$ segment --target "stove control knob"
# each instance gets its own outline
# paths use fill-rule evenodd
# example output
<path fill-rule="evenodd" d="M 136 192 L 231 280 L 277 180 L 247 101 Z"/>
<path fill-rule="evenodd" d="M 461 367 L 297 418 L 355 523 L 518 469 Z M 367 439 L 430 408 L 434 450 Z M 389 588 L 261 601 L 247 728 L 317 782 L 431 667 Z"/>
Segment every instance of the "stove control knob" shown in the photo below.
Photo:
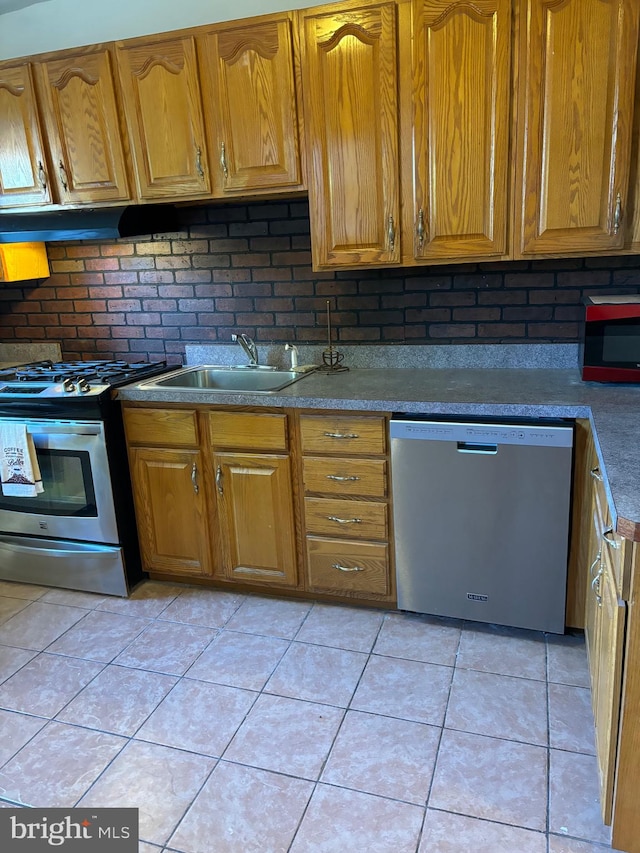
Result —
<path fill-rule="evenodd" d="M 86 393 L 90 391 L 91 387 L 88 382 L 85 378 L 80 378 L 78 381 L 78 385 L 77 390 L 81 393 Z"/>
<path fill-rule="evenodd" d="M 76 390 L 72 379 L 67 378 L 62 381 L 62 387 L 64 392 L 69 393 L 73 392 Z"/>

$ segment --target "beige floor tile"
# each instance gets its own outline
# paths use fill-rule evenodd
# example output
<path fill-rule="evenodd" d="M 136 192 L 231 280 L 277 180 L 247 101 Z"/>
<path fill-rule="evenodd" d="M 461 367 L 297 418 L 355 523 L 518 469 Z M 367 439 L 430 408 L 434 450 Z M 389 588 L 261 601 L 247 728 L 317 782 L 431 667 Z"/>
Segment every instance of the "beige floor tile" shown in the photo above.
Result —
<path fill-rule="evenodd" d="M 441 741 L 429 803 L 429 807 L 541 831 L 546 828 L 547 781 L 547 751 L 542 747 L 445 729 Z"/>
<path fill-rule="evenodd" d="M 327 647 L 293 642 L 267 683 L 265 690 L 274 694 L 346 707 L 351 699 L 368 657 L 362 653 Z"/>
<path fill-rule="evenodd" d="M 623 851 L 619 851 L 608 846 L 602 846 L 570 838 L 549 834 L 549 844 L 548 853 L 623 853 Z"/>
<path fill-rule="evenodd" d="M 384 614 L 380 611 L 333 605 L 325 605 L 316 603 L 301 627 L 295 638 L 297 641 L 340 648 L 353 651 L 370 652 L 384 618 Z"/>
<path fill-rule="evenodd" d="M 0 597 L 0 624 L 3 624 L 30 604 L 29 600 L 25 599 L 4 597 Z"/>
<path fill-rule="evenodd" d="M 2 735 L 0 739 L 0 767 L 6 762 L 34 736 L 46 723 L 46 719 L 26 715 L 14 712 L 0 710 L 0 731 Z"/>
<path fill-rule="evenodd" d="M 252 706 L 256 698 L 256 693 L 236 688 L 187 679 L 182 679 L 164 699 L 137 733 L 135 738 L 217 757 L 221 755 Z"/>
<path fill-rule="evenodd" d="M 610 828 L 603 826 L 600 810 L 597 759 L 593 756 L 551 749 L 550 753 L 549 794 L 549 831 L 559 834 L 565 834 L 590 841 L 610 843 Z"/>
<path fill-rule="evenodd" d="M 451 666 L 455 665 L 456 658 L 461 632 L 461 622 L 436 617 L 405 613 L 398 614 L 392 613 L 386 616 L 374 649 L 376 654 Z"/>
<path fill-rule="evenodd" d="M 457 667 L 545 681 L 546 677 L 546 650 L 543 634 L 493 625 L 486 625 L 478 623 L 465 623 L 461 637 L 457 662 Z"/>
<path fill-rule="evenodd" d="M 187 670 L 216 634 L 216 629 L 166 622 L 153 622 L 113 661 L 118 664 L 181 676 Z"/>
<path fill-rule="evenodd" d="M 553 636 L 548 637 L 548 681 L 582 687 L 590 687 L 590 681 L 584 637 L 571 635 L 561 636 Z"/>
<path fill-rule="evenodd" d="M 103 664 L 71 658 L 60 657 L 43 653 L 33 659 L 0 686 L 0 707 L 47 717 L 53 717 L 87 684 L 102 670 Z"/>
<path fill-rule="evenodd" d="M 143 618 L 157 618 L 186 587 L 182 585 L 153 581 L 145 581 L 137 587 L 127 599 L 113 596 L 105 597 L 104 601 L 98 605 L 97 609 L 129 616 L 135 616 Z"/>
<path fill-rule="evenodd" d="M 61 604 L 80 607 L 86 609 L 92 610 L 104 601 L 105 597 L 103 595 L 72 590 L 60 589 L 50 589 L 39 599 L 43 602 Z"/>
<path fill-rule="evenodd" d="M 343 722 L 330 754 L 321 778 L 323 782 L 424 806 L 431 782 L 441 730 L 433 726 L 349 710 Z"/>
<path fill-rule="evenodd" d="M 547 841 L 544 833 L 455 814 L 428 809 L 418 853 L 485 853 L 547 853 Z"/>
<path fill-rule="evenodd" d="M 33 650 L 43 650 L 83 617 L 88 612 L 83 609 L 61 605 L 42 603 L 38 601 L 34 601 L 0 626 L 0 643 Z"/>
<path fill-rule="evenodd" d="M 223 627 L 246 598 L 244 595 L 217 590 L 187 588 L 176 597 L 160 615 L 159 619 L 198 625 L 205 627 Z"/>
<path fill-rule="evenodd" d="M 113 665 L 109 665 L 56 716 L 58 720 L 121 735 L 132 736 L 176 683 L 177 679 L 171 676 Z"/>
<path fill-rule="evenodd" d="M 264 686 L 289 646 L 291 641 L 276 638 L 229 631 L 225 629 L 218 634 L 188 670 L 187 675 L 192 678 L 254 690 L 261 690 Z"/>
<path fill-rule="evenodd" d="M 3 682 L 36 656 L 37 652 L 5 646 L 0 646 L 0 682 Z"/>
<path fill-rule="evenodd" d="M 308 779 L 317 779 L 330 749 L 343 717 L 343 710 L 324 705 L 263 694 L 259 698 L 234 737 L 224 755 L 224 759 Z"/>
<path fill-rule="evenodd" d="M 353 709 L 436 725 L 442 725 L 444 717 L 453 670 L 452 668 L 427 663 L 376 656 L 371 656 L 351 704 Z"/>
<path fill-rule="evenodd" d="M 89 612 L 58 639 L 47 648 L 48 652 L 108 663 L 114 658 L 150 624 L 150 620 L 93 610 Z"/>
<path fill-rule="evenodd" d="M 125 744 L 125 739 L 113 735 L 67 725 L 56 722 L 50 722 L 0 770 L 0 796 L 28 806 L 65 807 L 73 806 Z"/>
<path fill-rule="evenodd" d="M 134 807 L 139 809 L 140 840 L 161 844 L 166 842 L 215 765 L 215 760 L 159 745 L 131 740 L 78 804 L 84 806 L 107 807 Z"/>
<path fill-rule="evenodd" d="M 593 715 L 591 705 L 591 694 L 589 689 L 560 684 L 550 683 L 548 687 L 549 693 L 549 716 L 550 746 L 553 748 L 591 754 L 595 754 L 595 736 Z"/>
<path fill-rule="evenodd" d="M 47 592 L 49 588 L 35 585 L 6 581 L 0 581 L 0 595 L 5 596 L 25 599 L 34 601 L 38 599 Z"/>
<path fill-rule="evenodd" d="M 155 845 L 150 844 L 146 842 L 139 842 L 138 853 L 161 853 L 162 847 Z"/>
<path fill-rule="evenodd" d="M 242 604 L 227 623 L 226 627 L 235 631 L 278 637 L 285 639 L 290 639 L 294 637 L 311 608 L 311 603 L 289 600 L 282 600 L 249 596 Z"/>
<path fill-rule="evenodd" d="M 471 670 L 457 669 L 455 673 L 445 720 L 445 727 L 469 732 L 547 746 L 548 742 L 547 721 L 547 686 L 544 682 Z"/>
<path fill-rule="evenodd" d="M 369 853 L 414 853 L 417 843 L 424 811 L 421 807 L 359 792 L 320 784 L 316 788 L 306 813 L 290 849 L 290 853 L 343 853 L 354 851 L 365 851 Z"/>
<path fill-rule="evenodd" d="M 191 853 L 286 853 L 314 786 L 309 782 L 254 768 L 223 762 L 219 763 L 169 841 L 169 848 Z"/>

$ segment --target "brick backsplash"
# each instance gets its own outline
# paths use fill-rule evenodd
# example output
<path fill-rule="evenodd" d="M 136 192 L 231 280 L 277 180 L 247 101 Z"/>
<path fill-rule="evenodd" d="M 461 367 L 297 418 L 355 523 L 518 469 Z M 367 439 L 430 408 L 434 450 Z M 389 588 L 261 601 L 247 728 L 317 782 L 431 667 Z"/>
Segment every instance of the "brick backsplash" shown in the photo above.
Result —
<path fill-rule="evenodd" d="M 610 257 L 435 266 L 418 268 L 316 273 L 311 268 L 308 204 L 298 200 L 182 208 L 180 232 L 116 241 L 55 243 L 47 245 L 52 273 L 46 280 L 1 289 L 0 340 L 7 342 L 59 341 L 65 358 L 122 358 L 182 360 L 185 344 L 229 341 L 232 331 L 242 331 L 263 342 L 316 342 L 326 340 L 326 303 L 330 302 L 336 343 L 411 343 L 420 344 L 576 342 L 579 338 L 583 294 L 640 292 L 640 258 Z"/>

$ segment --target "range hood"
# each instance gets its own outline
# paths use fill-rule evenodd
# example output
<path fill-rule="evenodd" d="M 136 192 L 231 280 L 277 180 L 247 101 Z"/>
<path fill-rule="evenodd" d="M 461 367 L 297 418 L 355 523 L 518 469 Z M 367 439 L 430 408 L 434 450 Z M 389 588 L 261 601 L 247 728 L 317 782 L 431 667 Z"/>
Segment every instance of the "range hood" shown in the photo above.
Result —
<path fill-rule="evenodd" d="M 169 232 L 179 230 L 178 212 L 173 205 L 153 205 L 132 205 L 124 207 L 113 207 L 17 213 L 0 214 L 0 243 L 49 242 L 59 241 L 109 239 Z"/>

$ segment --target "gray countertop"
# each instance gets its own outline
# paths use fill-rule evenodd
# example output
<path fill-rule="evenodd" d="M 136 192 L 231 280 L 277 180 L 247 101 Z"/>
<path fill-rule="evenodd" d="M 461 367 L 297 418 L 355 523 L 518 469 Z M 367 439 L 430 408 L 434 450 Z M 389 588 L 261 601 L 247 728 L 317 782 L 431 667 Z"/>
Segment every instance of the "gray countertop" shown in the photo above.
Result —
<path fill-rule="evenodd" d="M 239 405 L 396 412 L 410 414 L 491 417 L 550 417 L 589 418 L 594 428 L 601 467 L 604 474 L 615 528 L 625 537 L 640 540 L 640 386 L 583 383 L 577 369 L 517 369 L 493 368 L 403 368 L 357 369 L 331 375 L 315 373 L 274 394 L 244 394 L 198 391 L 182 391 L 141 388 L 139 384 L 119 389 L 118 395 L 121 400 L 163 403 Z"/>

